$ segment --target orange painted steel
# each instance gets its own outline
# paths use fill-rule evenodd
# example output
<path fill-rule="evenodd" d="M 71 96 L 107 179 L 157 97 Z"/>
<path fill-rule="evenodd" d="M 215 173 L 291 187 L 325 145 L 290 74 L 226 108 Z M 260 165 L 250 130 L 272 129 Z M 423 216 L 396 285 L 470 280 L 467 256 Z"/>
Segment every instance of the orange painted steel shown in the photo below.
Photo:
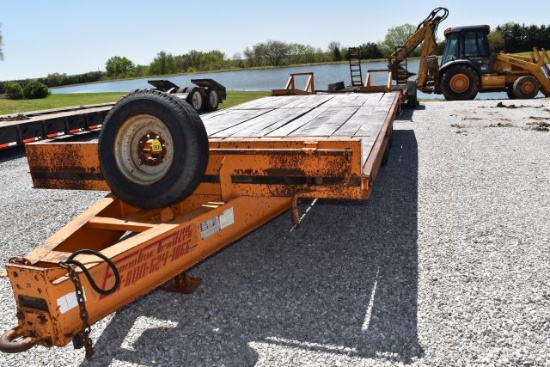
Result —
<path fill-rule="evenodd" d="M 6 267 L 17 304 L 18 325 L 1 338 L 0 351 L 18 352 L 38 344 L 48 347 L 65 345 L 82 335 L 84 323 L 74 283 L 63 264 L 80 249 L 90 249 L 109 259 L 113 266 L 92 253 L 79 254 L 74 257 L 90 272 L 88 278 L 79 267 L 75 268 L 84 294 L 87 323 L 91 325 L 139 297 L 170 281 L 173 289 L 190 290 L 197 286 L 197 281 L 186 276 L 185 271 L 246 234 L 296 205 L 300 198 L 338 198 L 359 200 L 368 198 L 391 137 L 393 122 L 400 104 L 400 95 L 395 94 L 381 126 L 367 150 L 361 138 L 342 138 L 210 140 L 210 158 L 203 181 L 192 195 L 182 201 L 162 209 L 146 210 L 132 206 L 109 194 L 23 257 L 11 260 Z M 41 142 L 27 146 L 27 156 L 35 187 L 104 190 L 109 189 L 102 178 L 97 155 L 97 142 Z M 104 290 L 116 286 L 117 272 L 121 281 L 113 294 L 99 294 L 93 286 Z"/>
<path fill-rule="evenodd" d="M 165 214 L 158 210 L 145 212 L 129 206 L 109 195 L 79 216 L 25 257 L 27 264 L 9 263 L 5 266 L 18 304 L 19 325 L 14 329 L 16 335 L 35 338 L 35 343 L 47 346 L 64 346 L 80 333 L 82 325 L 74 294 L 75 290 L 65 270 L 58 264 L 80 248 L 90 248 L 112 259 L 120 274 L 120 285 L 115 293 L 105 296 L 94 291 L 86 278 L 81 277 L 90 324 L 94 323 L 146 293 L 158 287 L 217 251 L 290 208 L 292 199 L 284 197 L 260 198 L 243 196 L 225 201 L 215 197 L 194 208 L 193 199 L 165 209 Z M 84 264 L 100 288 L 105 289 L 112 287 L 115 279 L 113 271 L 106 263 L 91 255 L 80 255 L 76 258 Z M 133 233 L 133 236 L 123 237 L 125 233 Z M 160 220 L 163 214 L 166 222 Z"/>

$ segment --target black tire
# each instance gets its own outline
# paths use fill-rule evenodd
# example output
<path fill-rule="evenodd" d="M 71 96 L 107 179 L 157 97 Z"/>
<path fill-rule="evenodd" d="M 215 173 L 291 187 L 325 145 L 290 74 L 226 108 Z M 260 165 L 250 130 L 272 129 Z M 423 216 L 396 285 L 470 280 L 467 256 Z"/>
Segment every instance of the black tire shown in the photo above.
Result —
<path fill-rule="evenodd" d="M 446 100 L 471 100 L 475 98 L 479 90 L 479 78 L 476 72 L 472 68 L 465 65 L 457 65 L 444 72 L 441 81 L 441 90 Z"/>
<path fill-rule="evenodd" d="M 219 103 L 219 93 L 215 90 L 208 90 L 207 93 L 206 100 L 204 104 L 204 110 L 207 111 L 215 111 L 218 109 Z"/>
<path fill-rule="evenodd" d="M 189 94 L 187 98 L 188 103 L 194 108 L 196 112 L 201 112 L 204 108 L 205 104 L 205 100 L 206 98 L 203 91 L 199 88 L 193 88 L 189 90 L 188 89 Z"/>
<path fill-rule="evenodd" d="M 540 89 L 540 85 L 536 78 L 530 75 L 520 76 L 514 83 L 513 86 L 513 91 L 516 97 L 520 99 L 530 99 L 535 98 L 538 93 Z"/>
<path fill-rule="evenodd" d="M 513 87 L 514 86 L 509 86 L 506 88 L 506 92 L 509 99 L 515 99 L 517 98 L 514 92 Z"/>
<path fill-rule="evenodd" d="M 98 150 L 100 167 L 103 175 L 114 195 L 131 205 L 145 209 L 151 209 L 165 207 L 182 200 L 193 192 L 204 175 L 208 161 L 208 137 L 204 126 L 196 111 L 184 101 L 170 94 L 153 90 L 137 90 L 126 96 L 113 107 L 107 116 L 99 137 Z"/>

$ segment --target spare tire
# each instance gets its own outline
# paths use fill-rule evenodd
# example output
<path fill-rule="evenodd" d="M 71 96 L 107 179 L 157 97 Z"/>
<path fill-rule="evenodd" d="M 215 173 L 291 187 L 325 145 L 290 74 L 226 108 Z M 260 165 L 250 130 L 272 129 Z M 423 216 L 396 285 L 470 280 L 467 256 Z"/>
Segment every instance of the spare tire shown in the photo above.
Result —
<path fill-rule="evenodd" d="M 99 136 L 98 151 L 100 167 L 103 175 L 113 194 L 129 204 L 144 209 L 151 209 L 165 207 L 182 200 L 193 192 L 204 175 L 208 161 L 208 137 L 204 126 L 197 112 L 186 102 L 172 95 L 154 90 L 135 90 L 119 101 L 111 110 L 107 116 Z"/>

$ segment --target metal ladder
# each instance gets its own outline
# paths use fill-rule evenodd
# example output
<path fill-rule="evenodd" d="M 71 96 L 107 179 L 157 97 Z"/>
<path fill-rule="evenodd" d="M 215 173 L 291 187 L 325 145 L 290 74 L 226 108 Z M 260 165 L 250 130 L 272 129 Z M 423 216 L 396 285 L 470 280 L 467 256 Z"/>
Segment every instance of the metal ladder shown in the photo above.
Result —
<path fill-rule="evenodd" d="M 351 80 L 351 85 L 354 87 L 358 87 L 363 85 L 363 81 L 361 68 L 360 55 L 360 48 L 352 47 L 348 49 L 349 61 Z"/>

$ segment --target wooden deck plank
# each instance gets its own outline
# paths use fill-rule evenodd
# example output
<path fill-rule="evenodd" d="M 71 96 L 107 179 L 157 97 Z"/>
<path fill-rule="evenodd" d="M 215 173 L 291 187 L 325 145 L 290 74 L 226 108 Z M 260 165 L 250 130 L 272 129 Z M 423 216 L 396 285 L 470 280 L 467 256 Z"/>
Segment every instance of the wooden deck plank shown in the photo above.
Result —
<path fill-rule="evenodd" d="M 368 122 L 362 124 L 359 129 L 355 132 L 354 136 L 360 137 L 364 137 L 377 136 L 388 114 L 384 114 L 376 112 L 372 114 L 365 117 L 369 118 Z"/>
<path fill-rule="evenodd" d="M 292 132 L 297 130 L 304 125 L 318 118 L 319 115 L 326 111 L 326 107 L 319 107 L 314 109 L 294 120 L 281 126 L 265 135 L 266 137 L 277 138 L 283 138 L 289 136 Z"/>
<path fill-rule="evenodd" d="M 265 97 L 250 101 L 231 108 L 232 109 L 247 109 L 270 108 L 274 108 L 272 107 L 266 107 L 267 105 L 277 103 L 275 102 L 280 101 L 287 97 L 284 96 L 268 96 L 270 97 Z"/>
<path fill-rule="evenodd" d="M 334 98 L 334 95 L 305 95 L 301 96 L 293 96 L 295 97 L 290 103 L 280 108 L 315 108 L 319 106 L 324 104 Z"/>
<path fill-rule="evenodd" d="M 363 104 L 359 107 L 354 115 L 350 117 L 350 119 L 336 131 L 334 132 L 333 136 L 340 137 L 348 137 L 358 135 L 358 132 L 364 124 L 373 124 L 372 117 L 375 113 L 375 107 L 377 107 L 380 99 L 380 94 L 367 94 Z"/>
<path fill-rule="evenodd" d="M 233 107 L 235 109 L 239 109 L 244 110 L 261 108 L 262 109 L 268 109 L 283 108 L 287 105 L 294 102 L 297 99 L 304 96 L 269 96 L 237 106 Z"/>
<path fill-rule="evenodd" d="M 290 134 L 288 136 L 299 137 L 329 137 L 349 120 L 352 115 L 358 110 L 354 107 L 334 107 L 332 108 L 328 108 L 315 119 L 310 121 Z"/>
<path fill-rule="evenodd" d="M 232 137 L 239 138 L 243 138 L 247 137 L 254 138 L 260 138 L 268 134 L 272 131 L 305 114 L 312 109 L 309 108 L 283 108 L 279 109 L 276 109 L 247 121 L 247 124 L 240 124 L 227 129 L 214 136 L 228 138 Z"/>
<path fill-rule="evenodd" d="M 209 136 L 213 138 L 230 139 L 260 138 L 335 137 L 341 138 L 350 137 L 372 136 L 379 129 L 386 117 L 395 97 L 395 93 L 374 93 L 368 94 L 352 93 L 350 94 L 327 94 L 266 97 L 234 107 L 223 113 L 209 114 L 204 118 Z"/>
<path fill-rule="evenodd" d="M 209 119 L 204 119 L 203 121 L 209 137 L 213 137 L 218 134 L 227 129 L 237 125 L 243 124 L 249 120 L 261 115 L 267 113 L 271 111 L 271 109 L 258 109 L 244 110 L 228 109 L 227 113 L 221 114 Z"/>

